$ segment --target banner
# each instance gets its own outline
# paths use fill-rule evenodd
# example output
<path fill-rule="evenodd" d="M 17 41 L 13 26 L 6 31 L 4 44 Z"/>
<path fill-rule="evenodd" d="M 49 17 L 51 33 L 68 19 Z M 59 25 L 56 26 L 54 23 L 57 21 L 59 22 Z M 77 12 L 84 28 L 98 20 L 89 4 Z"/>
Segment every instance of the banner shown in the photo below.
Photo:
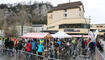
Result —
<path fill-rule="evenodd" d="M 97 30 L 93 33 L 91 30 L 88 34 L 92 41 L 95 40 L 96 40 L 97 36 L 99 33 L 99 31 Z"/>
<path fill-rule="evenodd" d="M 99 31 L 97 29 L 94 34 L 94 36 L 95 34 L 94 39 L 96 39 L 98 34 L 99 34 Z"/>
<path fill-rule="evenodd" d="M 94 35 L 92 31 L 91 30 L 88 34 L 92 41 L 94 39 Z"/>

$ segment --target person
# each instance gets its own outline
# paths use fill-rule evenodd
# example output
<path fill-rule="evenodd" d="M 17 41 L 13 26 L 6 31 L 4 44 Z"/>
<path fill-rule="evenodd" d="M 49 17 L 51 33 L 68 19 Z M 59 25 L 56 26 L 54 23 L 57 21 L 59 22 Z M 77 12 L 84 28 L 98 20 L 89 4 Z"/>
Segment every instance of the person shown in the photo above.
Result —
<path fill-rule="evenodd" d="M 33 38 L 31 43 L 32 47 L 32 52 L 36 54 L 36 40 L 34 39 Z"/>
<path fill-rule="evenodd" d="M 44 44 L 44 39 L 40 39 L 40 44 Z"/>
<path fill-rule="evenodd" d="M 66 45 L 66 49 L 69 50 L 70 50 L 70 42 L 67 42 Z"/>
<path fill-rule="evenodd" d="M 82 43 L 82 49 L 85 49 L 85 40 L 83 39 L 81 43 Z"/>
<path fill-rule="evenodd" d="M 14 45 L 16 48 L 17 43 L 18 45 L 18 40 L 16 40 L 18 39 L 14 40 Z"/>
<path fill-rule="evenodd" d="M 0 49 L 2 47 L 3 43 L 2 37 L 0 37 Z"/>
<path fill-rule="evenodd" d="M 74 39 L 72 42 L 74 46 L 74 50 L 75 50 L 77 43 L 76 39 L 75 41 Z"/>
<path fill-rule="evenodd" d="M 87 46 L 90 41 L 90 38 L 85 41 L 85 46 Z"/>
<path fill-rule="evenodd" d="M 31 50 L 31 44 L 29 39 L 27 46 L 27 52 L 30 52 Z"/>
<path fill-rule="evenodd" d="M 14 43 L 14 47 L 16 50 L 17 53 L 18 47 L 17 46 L 18 42 L 17 38 L 15 41 L 13 38 Z"/>
<path fill-rule="evenodd" d="M 6 55 L 7 53 L 7 48 L 9 48 L 9 38 L 7 38 L 4 43 L 5 48 L 4 51 Z"/>
<path fill-rule="evenodd" d="M 89 46 L 91 53 L 91 54 L 95 54 L 95 46 L 94 42 L 90 42 Z"/>
<path fill-rule="evenodd" d="M 13 52 L 14 43 L 13 40 L 12 41 L 10 37 L 9 39 L 9 43 L 8 41 L 9 49 L 9 55 L 10 57 L 12 52 L 12 57 L 14 55 Z"/>
<path fill-rule="evenodd" d="M 97 39 L 96 41 L 96 45 L 98 49 L 102 52 L 104 51 L 103 46 L 102 48 L 101 41 L 100 43 Z"/>
<path fill-rule="evenodd" d="M 81 42 L 82 46 L 81 45 L 82 49 L 82 54 L 83 54 L 87 53 L 85 51 L 85 40 L 83 38 Z"/>
<path fill-rule="evenodd" d="M 61 51 L 61 40 L 58 40 L 57 42 L 59 45 L 59 54 Z"/>
<path fill-rule="evenodd" d="M 18 54 L 20 57 L 20 53 L 23 47 L 22 42 L 23 41 L 19 41 L 19 43 L 17 43 L 16 48 L 16 52 L 18 49 Z"/>
<path fill-rule="evenodd" d="M 5 45 L 6 50 L 7 49 L 9 45 L 9 38 L 7 38 L 4 43 Z"/>
<path fill-rule="evenodd" d="M 28 56 L 28 60 L 30 60 L 31 56 L 31 53 L 30 55 L 31 51 L 31 46 L 32 48 L 31 42 L 32 41 L 28 40 L 27 48 Z"/>
<path fill-rule="evenodd" d="M 54 58 L 55 52 L 54 44 L 55 43 L 51 42 L 51 58 Z"/>
<path fill-rule="evenodd" d="M 22 39 L 23 43 L 23 51 L 27 51 L 27 46 L 28 42 L 24 39 Z"/>
<path fill-rule="evenodd" d="M 42 55 L 43 51 L 44 51 L 44 46 L 41 44 L 39 44 L 38 47 L 38 55 Z M 38 58 L 42 59 L 42 57 L 40 57 Z"/>
<path fill-rule="evenodd" d="M 68 53 L 69 51 L 68 55 L 69 53 L 71 57 L 71 48 L 70 50 L 71 45 L 69 41 L 66 43 L 66 44 L 65 48 Z"/>
<path fill-rule="evenodd" d="M 56 40 L 54 44 L 55 46 L 55 58 L 58 58 L 59 52 L 59 45 Z"/>
<path fill-rule="evenodd" d="M 60 46 L 61 45 L 61 41 L 59 39 L 57 42 L 59 45 Z"/>

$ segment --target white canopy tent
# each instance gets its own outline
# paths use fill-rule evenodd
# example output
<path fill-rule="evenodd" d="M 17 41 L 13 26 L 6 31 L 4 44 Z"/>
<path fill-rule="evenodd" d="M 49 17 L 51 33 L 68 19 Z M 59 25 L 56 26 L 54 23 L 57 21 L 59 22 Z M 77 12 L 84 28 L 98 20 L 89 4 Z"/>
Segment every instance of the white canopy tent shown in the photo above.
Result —
<path fill-rule="evenodd" d="M 58 31 L 60 32 L 58 32 L 54 34 L 52 34 L 52 37 L 55 38 L 69 38 L 73 37 L 69 35 L 64 32 Z"/>

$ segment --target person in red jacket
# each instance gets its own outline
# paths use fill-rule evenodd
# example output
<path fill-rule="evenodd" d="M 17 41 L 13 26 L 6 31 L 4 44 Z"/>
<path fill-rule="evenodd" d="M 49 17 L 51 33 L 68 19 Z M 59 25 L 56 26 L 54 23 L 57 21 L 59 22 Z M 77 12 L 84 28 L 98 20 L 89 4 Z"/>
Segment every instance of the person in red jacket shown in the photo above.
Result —
<path fill-rule="evenodd" d="M 31 41 L 29 39 L 27 46 L 27 52 L 29 52 L 28 55 L 28 60 L 30 60 L 31 56 Z"/>
<path fill-rule="evenodd" d="M 89 39 L 85 41 L 85 46 L 87 46 L 90 41 L 90 37 Z"/>
<path fill-rule="evenodd" d="M 27 46 L 27 52 L 31 52 L 31 43 L 29 39 Z"/>

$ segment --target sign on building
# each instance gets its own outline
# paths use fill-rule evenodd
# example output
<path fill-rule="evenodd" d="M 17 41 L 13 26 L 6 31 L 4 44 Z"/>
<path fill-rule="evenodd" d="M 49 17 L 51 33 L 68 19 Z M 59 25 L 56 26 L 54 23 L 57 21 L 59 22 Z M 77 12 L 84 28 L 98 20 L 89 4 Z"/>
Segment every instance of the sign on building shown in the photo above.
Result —
<path fill-rule="evenodd" d="M 80 29 L 64 29 L 64 32 L 80 32 Z"/>

